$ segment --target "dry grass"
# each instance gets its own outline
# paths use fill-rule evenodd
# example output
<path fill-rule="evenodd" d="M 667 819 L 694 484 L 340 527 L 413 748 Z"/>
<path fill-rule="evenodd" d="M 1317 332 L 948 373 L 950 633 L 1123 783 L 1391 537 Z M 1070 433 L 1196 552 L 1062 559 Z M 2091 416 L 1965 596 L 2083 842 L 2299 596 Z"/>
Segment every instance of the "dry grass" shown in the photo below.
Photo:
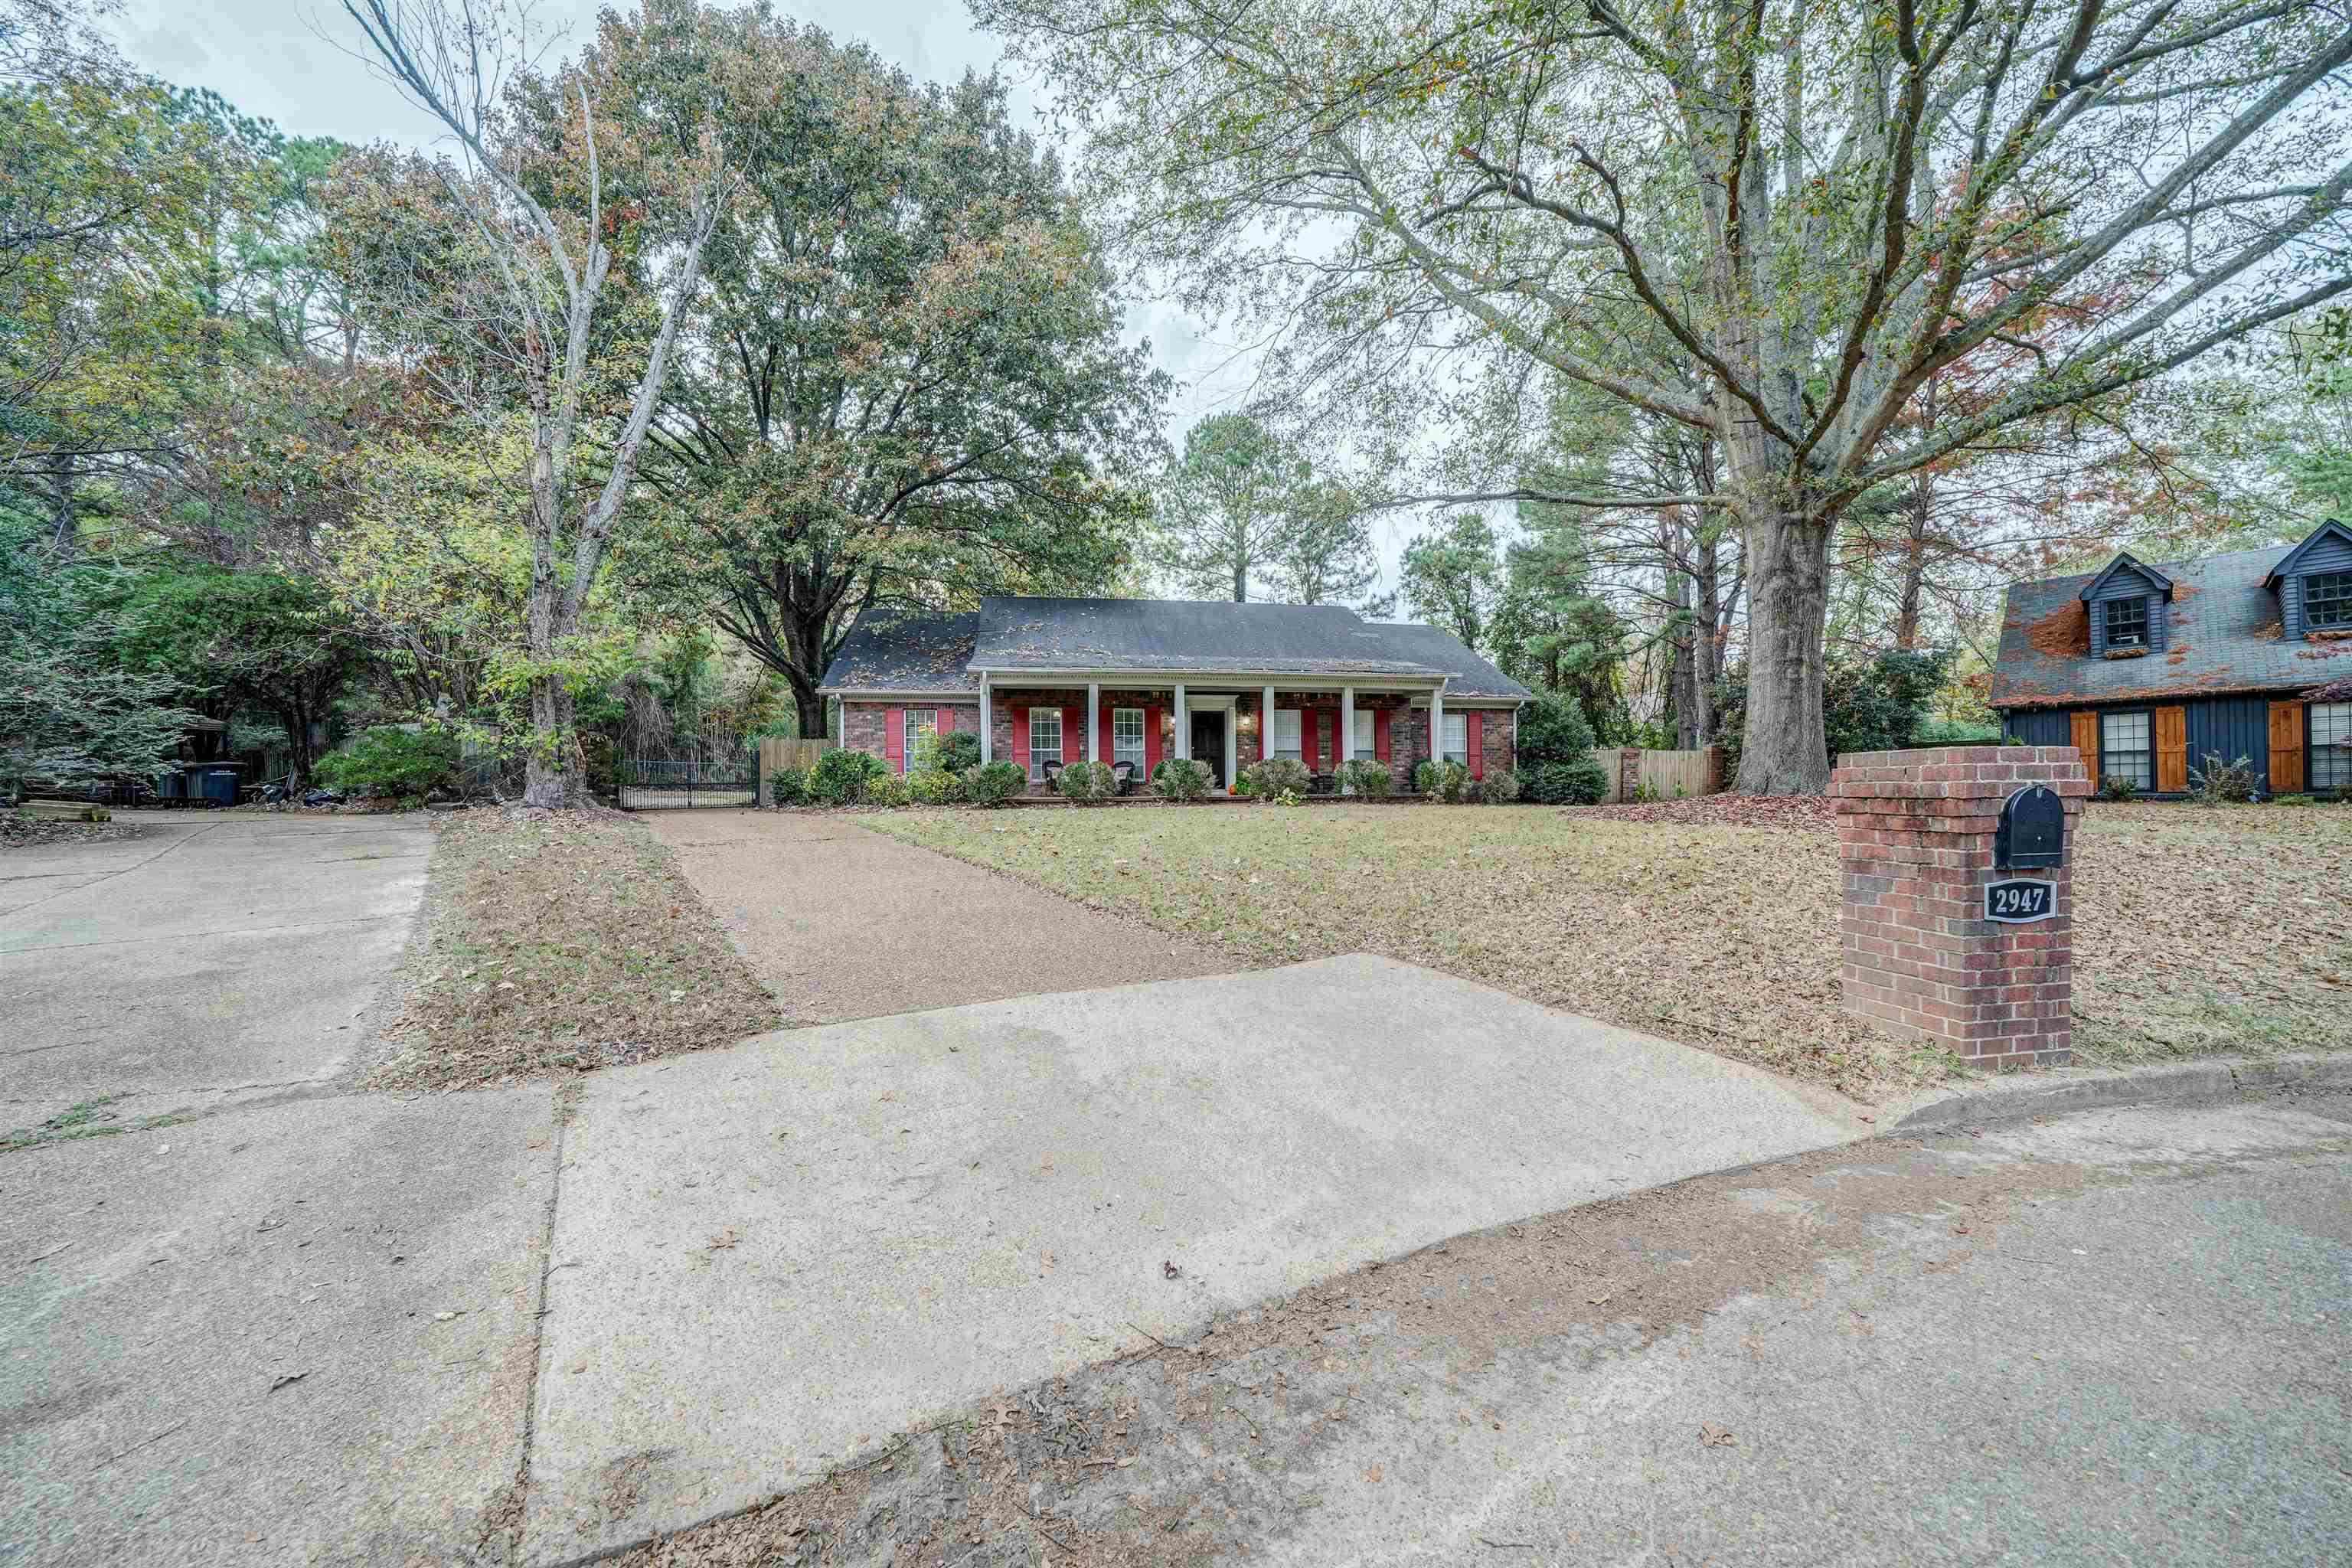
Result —
<path fill-rule="evenodd" d="M 734 1041 L 777 1026 L 779 1011 L 677 870 L 671 854 L 634 820 L 604 811 L 554 813 L 515 809 L 437 816 L 433 866 L 435 912 L 430 946 L 413 968 L 418 977 L 391 1033 L 400 1048 L 369 1080 L 376 1088 L 489 1087 L 539 1071 L 619 1065 Z"/>
<path fill-rule="evenodd" d="M 1627 820 L 1590 811 L 1433 806 L 1021 813 L 919 812 L 868 818 L 867 826 L 1045 885 L 1085 902 L 1213 942 L 1249 962 L 1280 963 L 1361 949 L 1448 970 L 1546 1003 L 1866 1094 L 1943 1075 L 1950 1058 L 1874 1032 L 1838 1006 L 1838 863 L 1824 812 L 1781 813 L 1771 826 L 1726 826 L 1737 805 L 1691 801 L 1641 811 L 1685 820 Z M 2077 849 L 2077 1048 L 2086 1059 L 2110 1062 L 2221 1049 L 2319 1048 L 2352 1045 L 2352 972 L 2343 889 L 2352 864 L 2352 809 L 2093 805 Z"/>

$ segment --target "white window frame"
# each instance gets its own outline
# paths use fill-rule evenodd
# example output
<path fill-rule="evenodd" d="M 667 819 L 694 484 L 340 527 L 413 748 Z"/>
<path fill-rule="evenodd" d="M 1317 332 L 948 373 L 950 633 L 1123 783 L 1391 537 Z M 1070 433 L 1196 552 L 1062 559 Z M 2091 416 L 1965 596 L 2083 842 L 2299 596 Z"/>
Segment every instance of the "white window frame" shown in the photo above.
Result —
<path fill-rule="evenodd" d="M 2155 780 L 2152 733 L 2152 711 L 2141 710 L 2100 714 L 2100 763 L 2101 782 L 2110 776 L 2129 780 L 2142 794 L 2153 791 Z M 2116 743 L 2115 726 L 2137 721 L 2137 746 L 2121 746 Z M 2123 766 L 2114 765 L 2116 758 L 2133 759 Z"/>
<path fill-rule="evenodd" d="M 1373 709 L 1359 707 L 1352 712 L 1355 731 L 1350 756 L 1359 759 L 1373 759 L 1376 755 L 1376 727 Z"/>
<path fill-rule="evenodd" d="M 1139 779 L 1143 774 L 1147 757 L 1147 710 L 1139 707 L 1115 707 L 1112 710 L 1112 763 L 1131 762 L 1135 774 Z M 1131 744 L 1124 736 L 1123 728 L 1130 719 L 1134 726 Z"/>
<path fill-rule="evenodd" d="M 2314 790 L 2352 790 L 2352 702 L 2315 702 L 2307 707 L 2306 731 L 2310 757 L 2305 787 Z"/>
<path fill-rule="evenodd" d="M 938 731 L 938 710 L 934 708 L 909 708 L 902 710 L 900 771 L 902 774 L 911 773 L 914 768 L 918 734 L 928 733 L 936 737 Z M 919 730 L 917 720 L 919 714 L 924 721 Z"/>
<path fill-rule="evenodd" d="M 1031 783 L 1044 782 L 1044 765 L 1045 761 L 1061 762 L 1064 754 L 1063 713 L 1059 707 L 1032 707 L 1027 710 L 1027 721 L 1029 754 L 1027 763 Z M 1053 737 L 1050 748 L 1040 747 L 1040 717 L 1050 720 Z"/>
<path fill-rule="evenodd" d="M 2346 598 L 2340 591 L 2331 587 L 2324 616 L 2315 613 L 2312 596 L 2313 589 L 2323 580 L 2333 581 L 2338 578 L 2352 577 L 2352 573 L 2332 571 L 2305 574 L 2302 586 L 2303 625 L 2307 631 L 2352 628 L 2352 599 Z"/>
<path fill-rule="evenodd" d="M 1302 736 L 1302 710 L 1296 708 L 1276 708 L 1273 713 L 1273 721 L 1267 739 L 1269 757 L 1303 761 Z"/>
<path fill-rule="evenodd" d="M 1448 710 L 1443 714 L 1440 754 L 1441 760 L 1455 762 L 1466 767 L 1469 763 L 1468 713 Z M 1460 726 L 1457 745 L 1455 726 Z"/>
<path fill-rule="evenodd" d="M 2151 647 L 2154 619 L 2151 601 L 2148 595 L 2136 595 L 2109 601 L 2105 611 L 2106 625 L 2106 645 L 2111 649 L 2145 648 Z M 2133 612 L 2138 618 L 2126 639 L 2118 637 L 2115 623 L 2117 611 L 2126 605 L 2133 606 Z"/>

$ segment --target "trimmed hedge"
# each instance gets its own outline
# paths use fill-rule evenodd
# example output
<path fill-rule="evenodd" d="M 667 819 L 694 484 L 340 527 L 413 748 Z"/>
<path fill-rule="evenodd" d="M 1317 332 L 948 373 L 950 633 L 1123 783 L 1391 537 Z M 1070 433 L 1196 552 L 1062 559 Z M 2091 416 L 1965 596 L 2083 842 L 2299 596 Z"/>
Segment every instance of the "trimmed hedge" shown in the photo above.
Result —
<path fill-rule="evenodd" d="M 1081 761 L 1065 765 L 1059 771 L 1055 781 L 1058 791 L 1065 798 L 1076 805 L 1102 804 L 1117 795 L 1117 778 L 1109 763 Z"/>
<path fill-rule="evenodd" d="M 1025 791 L 1027 781 L 1026 772 L 1015 763 L 999 760 L 968 769 L 961 777 L 965 799 L 976 805 L 989 807 L 1000 806 Z"/>
<path fill-rule="evenodd" d="M 1589 754 L 1574 761 L 1541 763 L 1525 771 L 1522 793 L 1528 801 L 1549 805 L 1598 805 L 1608 794 L 1608 779 L 1603 766 Z"/>
<path fill-rule="evenodd" d="M 1265 759 L 1243 770 L 1241 780 L 1244 792 L 1255 798 L 1273 801 L 1286 792 L 1303 795 L 1309 790 L 1310 775 L 1301 762 L 1296 759 L 1276 757 Z"/>
<path fill-rule="evenodd" d="M 1152 787 L 1163 799 L 1174 802 L 1196 802 L 1205 799 L 1210 791 L 1212 782 L 1209 771 L 1203 764 L 1191 759 L 1173 758 L 1164 761 L 1153 773 Z"/>
<path fill-rule="evenodd" d="M 882 760 L 865 751 L 844 749 L 825 752 L 807 773 L 805 793 L 810 803 L 824 805 L 844 805 L 866 803 L 880 781 L 888 781 L 891 776 Z"/>

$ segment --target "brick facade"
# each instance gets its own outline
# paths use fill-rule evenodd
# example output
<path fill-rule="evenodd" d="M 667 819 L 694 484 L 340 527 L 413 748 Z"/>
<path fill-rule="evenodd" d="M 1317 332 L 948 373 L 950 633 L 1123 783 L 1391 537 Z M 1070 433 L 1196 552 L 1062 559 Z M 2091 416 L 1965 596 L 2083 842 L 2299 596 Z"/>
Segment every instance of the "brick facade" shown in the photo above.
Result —
<path fill-rule="evenodd" d="M 1845 755 L 1832 775 L 1843 881 L 1841 991 L 1844 1007 L 1894 1035 L 1941 1044 L 1979 1068 L 2060 1065 L 2071 1060 L 2072 916 L 2071 868 L 2082 803 L 2092 788 L 2074 747 L 1954 747 Z M 2002 804 L 2012 792 L 2040 782 L 2063 797 L 2069 866 L 2024 874 L 2055 882 L 2055 914 L 2032 924 L 2007 925 L 1983 920 L 1985 884 L 2005 874 L 1993 867 L 1994 835 Z"/>
<path fill-rule="evenodd" d="M 968 702 L 904 700 L 883 702 L 863 702 L 845 700 L 841 704 L 844 749 L 863 750 L 887 761 L 887 715 L 892 710 L 908 708 L 939 710 L 941 728 L 977 734 L 979 731 L 979 706 L 976 699 Z"/>

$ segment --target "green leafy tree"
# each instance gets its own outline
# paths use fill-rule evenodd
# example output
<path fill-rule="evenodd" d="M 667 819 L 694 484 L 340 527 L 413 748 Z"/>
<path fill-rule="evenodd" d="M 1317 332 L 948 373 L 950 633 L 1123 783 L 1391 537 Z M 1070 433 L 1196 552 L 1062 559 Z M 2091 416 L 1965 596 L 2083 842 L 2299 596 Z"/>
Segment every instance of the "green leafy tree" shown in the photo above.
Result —
<path fill-rule="evenodd" d="M 709 19 L 698 75 L 629 75 L 640 103 L 687 94 L 709 107 L 740 169 L 745 195 L 724 214 L 708 249 L 709 302 L 692 317 L 692 347 L 666 387 L 646 473 L 663 501 L 664 547 L 635 557 L 643 582 L 697 606 L 791 685 L 802 734 L 826 730 L 817 684 L 856 617 L 889 606 L 968 603 L 988 592 L 1097 592 L 1121 571 L 1145 511 L 1142 480 L 1166 387 L 1141 348 L 1120 343 L 1121 307 L 1095 242 L 1078 220 L 1057 159 L 1013 126 L 999 82 L 971 76 L 952 87 L 919 87 L 862 46 L 844 45 L 756 6 Z"/>
<path fill-rule="evenodd" d="M 1662 505 L 1727 510 L 1747 545 L 1750 732 L 1738 786 L 1751 793 L 1818 792 L 1827 784 L 1823 661 L 1832 544 L 1841 514 L 1865 492 L 1959 452 L 2017 442 L 2051 414 L 2095 403 L 2352 289 L 2343 256 L 2352 165 L 2336 121 L 2352 24 L 2327 0 L 2090 0 L 2062 6 L 1869 0 L 1806 5 L 1645 0 L 1556 7 L 1361 0 L 1206 8 L 1180 0 L 977 0 L 976 15 L 1045 72 L 1087 142 L 1091 182 L 1139 256 L 1195 306 L 1274 337 L 1268 375 L 1322 417 L 1375 423 L 1401 440 L 1456 406 L 1462 387 L 1566 379 L 1712 439 L 1723 479 L 1717 489 L 1528 495 L 1516 468 L 1491 495 L 1656 511 Z M 1924 384 L 1949 367 L 1991 361 L 1974 408 L 1927 426 L 1904 418 Z M 2010 361 L 2020 327 L 2040 321 L 2034 353 Z"/>
<path fill-rule="evenodd" d="M 1408 546 L 1403 553 L 1401 593 L 1411 613 L 1450 632 L 1474 651 L 1486 652 L 1490 622 L 1501 599 L 1504 580 L 1496 532 L 1481 513 L 1459 513 Z"/>
<path fill-rule="evenodd" d="M 1245 414 L 1223 414 L 1204 418 L 1188 430 L 1181 454 L 1170 468 L 1160 489 L 1155 543 L 1160 563 L 1183 593 L 1192 597 L 1249 599 L 1254 578 L 1263 594 L 1273 585 L 1294 534 L 1294 497 L 1307 475 L 1300 457 L 1256 418 Z"/>
<path fill-rule="evenodd" d="M 1594 731 L 1604 737 L 1620 735 L 1628 726 L 1621 682 L 1628 629 L 1622 616 L 1592 588 L 1589 544 L 1569 519 L 1548 519 L 1506 550 L 1502 590 L 1488 629 L 1490 650 L 1499 669 L 1538 690 L 1569 694 Z"/>
<path fill-rule="evenodd" d="M 1381 575 L 1368 513 L 1349 487 L 1332 479 L 1309 481 L 1292 496 L 1286 531 L 1278 541 L 1269 577 L 1277 595 L 1286 602 L 1303 605 L 1338 604 L 1357 607 L 1377 618 L 1393 613 L 1394 596 L 1373 594 Z"/>

